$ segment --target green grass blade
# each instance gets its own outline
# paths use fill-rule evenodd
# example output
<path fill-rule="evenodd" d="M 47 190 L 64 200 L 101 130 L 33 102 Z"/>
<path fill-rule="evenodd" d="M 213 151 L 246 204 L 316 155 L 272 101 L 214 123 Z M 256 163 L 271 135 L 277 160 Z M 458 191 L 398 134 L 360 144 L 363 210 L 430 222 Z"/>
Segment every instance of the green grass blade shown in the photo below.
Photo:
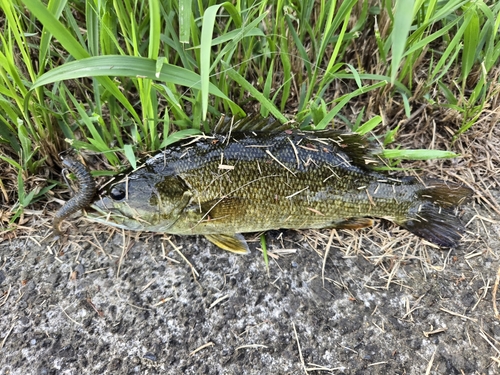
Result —
<path fill-rule="evenodd" d="M 404 53 L 403 57 L 410 55 L 417 51 L 422 49 L 429 45 L 432 42 L 442 37 L 447 34 L 449 30 L 457 24 L 461 20 L 458 18 L 453 21 L 449 23 L 442 28 L 424 38 L 417 42 L 412 42 L 411 46 L 408 46 L 408 49 Z"/>
<path fill-rule="evenodd" d="M 200 65 L 201 87 L 202 113 L 202 120 L 205 121 L 208 108 L 209 93 L 208 91 L 211 68 L 211 50 L 214 26 L 217 13 L 222 5 L 215 5 L 206 9 L 203 18 L 203 23 L 201 35 L 200 56 Z"/>
<path fill-rule="evenodd" d="M 455 158 L 461 155 L 448 151 L 436 150 L 428 150 L 424 149 L 418 150 L 394 150 L 390 149 L 388 150 L 384 150 L 381 154 L 384 158 L 393 159 L 418 160 L 425 160 L 447 158 Z"/>
<path fill-rule="evenodd" d="M 61 22 L 45 7 L 43 3 L 38 0 L 23 0 L 24 3 L 29 10 L 59 42 L 67 51 L 77 59 L 85 58 L 90 56 L 86 49 L 82 47 L 80 43 L 73 37 L 67 28 L 63 26 Z"/>
<path fill-rule="evenodd" d="M 343 44 L 344 38 L 345 33 L 351 17 L 351 12 L 347 12 L 345 17 L 336 43 L 335 44 L 333 52 L 329 59 L 328 65 L 326 69 L 326 73 L 323 78 L 319 86 L 321 90 L 326 85 L 326 81 L 331 79 L 331 75 L 337 71 L 334 67 L 339 65 L 336 64 L 338 54 L 340 49 Z"/>
<path fill-rule="evenodd" d="M 461 51 L 461 45 L 460 40 L 461 40 L 467 26 L 464 22 L 460 27 L 455 33 L 453 39 L 449 42 L 447 47 L 443 53 L 441 57 L 434 67 L 430 76 L 431 81 L 435 81 L 439 79 L 446 74 L 450 66 L 455 62 L 459 52 Z M 453 58 L 448 59 L 451 54 Z"/>
<path fill-rule="evenodd" d="M 274 68 L 274 64 L 275 60 L 272 60 L 270 65 L 269 68 L 269 73 L 265 81 L 263 92 L 263 95 L 268 99 L 270 98 L 270 94 L 272 85 Z M 261 111 L 260 113 L 262 117 L 267 117 L 269 113 L 267 109 L 265 107 L 261 107 Z"/>
<path fill-rule="evenodd" d="M 179 0 L 179 42 L 183 44 L 189 44 L 190 38 L 191 25 L 192 9 L 192 0 Z"/>
<path fill-rule="evenodd" d="M 17 162 L 11 158 L 6 156 L 4 156 L 0 154 L 0 159 L 8 163 L 18 170 L 21 171 L 23 170 L 23 167 Z"/>
<path fill-rule="evenodd" d="M 308 55 L 306 49 L 303 44 L 293 25 L 292 20 L 290 15 L 286 14 L 285 19 L 288 27 L 288 31 L 290 32 L 294 42 L 294 45 L 297 49 L 307 72 L 308 79 L 312 79 L 312 64 L 313 64 L 310 60 Z M 286 39 L 283 43 L 287 43 Z"/>
<path fill-rule="evenodd" d="M 225 73 L 245 90 L 251 94 L 259 103 L 277 119 L 283 123 L 287 122 L 288 120 L 271 101 L 270 101 L 261 93 L 249 82 L 242 76 L 226 63 L 227 62 L 222 61 L 222 63 L 225 68 Z"/>
<path fill-rule="evenodd" d="M 16 135 L 15 132 L 10 129 L 9 130 L 8 122 L 1 114 L 0 117 L 0 140 L 9 144 L 12 149 L 17 153 L 21 152 L 21 147 Z"/>
<path fill-rule="evenodd" d="M 212 69 L 211 60 L 211 49 L 213 37 L 213 33 L 216 17 L 219 10 L 222 6 L 231 16 L 237 26 L 241 26 L 241 19 L 236 8 L 230 2 L 226 2 L 219 5 L 213 5 L 206 9 L 203 18 L 203 22 L 201 35 L 200 52 L 200 65 L 201 87 L 202 116 L 202 120 L 205 121 L 208 108 L 209 90 L 208 92 L 210 75 Z"/>
<path fill-rule="evenodd" d="M 185 129 L 178 131 L 168 136 L 163 142 L 160 147 L 161 148 L 167 147 L 167 146 L 176 142 L 189 136 L 192 136 L 202 134 L 200 130 L 196 129 Z"/>
<path fill-rule="evenodd" d="M 391 84 L 395 82 L 404 52 L 409 32 L 412 24 L 413 18 L 414 0 L 397 0 L 394 18 L 394 23 L 393 30 L 391 35 L 392 47 L 391 74 Z"/>
<path fill-rule="evenodd" d="M 46 30 L 52 34 L 70 54 L 77 59 L 83 59 L 89 57 L 90 55 L 79 43 L 53 14 L 38 0 L 23 0 L 26 6 L 44 26 Z M 140 119 L 137 113 L 133 107 L 123 94 L 118 89 L 111 79 L 104 77 L 99 79 L 99 82 L 118 100 L 123 104 L 135 119 L 136 121 L 140 123 Z M 27 103 L 25 103 L 25 108 L 27 107 Z"/>
<path fill-rule="evenodd" d="M 490 34 L 485 53 L 485 59 L 484 57 L 485 65 L 488 72 L 498 61 L 500 54 L 500 40 L 496 39 L 497 35 L 492 32 Z M 491 30 L 500 30 L 500 10 L 494 19 L 493 15 L 491 22 L 493 25 Z"/>
<path fill-rule="evenodd" d="M 63 80 L 80 78 L 85 77 L 116 76 L 148 78 L 197 89 L 201 88 L 199 75 L 189 70 L 176 66 L 168 64 L 163 65 L 158 78 L 157 79 L 156 61 L 142 57 L 128 56 L 98 56 L 76 61 L 69 62 L 50 71 L 39 77 L 31 89 Z M 211 94 L 232 102 L 229 98 L 214 85 L 209 83 L 209 91 Z M 240 108 L 237 113 L 244 113 Z M 239 107 L 233 103 L 235 109 Z"/>
<path fill-rule="evenodd" d="M 324 117 L 319 124 L 316 124 L 315 129 L 321 130 L 326 128 L 332 121 L 336 115 L 351 99 L 357 96 L 368 92 L 384 86 L 388 83 L 386 82 L 378 82 L 378 83 L 364 87 L 363 87 L 343 96 L 339 103 Z"/>
<path fill-rule="evenodd" d="M 134 151 L 133 146 L 129 144 L 125 144 L 123 148 L 124 149 L 124 153 L 132 168 L 135 169 L 137 168 L 137 160 Z"/>
<path fill-rule="evenodd" d="M 157 59 L 159 55 L 160 45 L 161 25 L 160 14 L 161 16 L 159 0 L 149 0 L 149 9 L 150 23 L 149 34 L 148 57 L 151 59 Z"/>
<path fill-rule="evenodd" d="M 466 24 L 464 35 L 464 42 L 462 56 L 462 78 L 464 81 L 463 85 L 465 85 L 465 81 L 471 70 L 475 60 L 476 55 L 476 51 L 479 39 L 479 17 L 477 12 L 476 7 L 471 5 L 468 10 L 465 17 L 464 24 Z"/>
<path fill-rule="evenodd" d="M 100 46 L 99 41 L 100 40 L 99 33 L 100 30 L 99 25 L 99 16 L 96 1 L 94 0 L 89 0 L 85 2 L 86 6 L 86 10 L 85 15 L 86 15 L 87 37 L 87 44 L 89 51 L 90 55 L 99 55 L 100 50 Z"/>
<path fill-rule="evenodd" d="M 359 127 L 353 130 L 358 133 L 362 135 L 363 135 L 371 131 L 382 122 L 382 117 L 377 115 L 378 116 L 376 116 L 369 120 Z"/>
<path fill-rule="evenodd" d="M 256 36 L 263 37 L 267 36 L 256 26 L 266 16 L 264 15 L 242 28 L 230 31 L 212 40 L 212 46 L 214 46 L 225 43 L 231 41 L 240 41 L 243 37 L 252 36 Z"/>
<path fill-rule="evenodd" d="M 260 238 L 260 242 L 265 265 L 269 273 L 269 263 L 267 249 L 267 245 L 266 241 L 265 234 L 261 234 Z"/>
<path fill-rule="evenodd" d="M 47 31 L 43 31 L 41 37 L 40 41 L 39 58 L 38 58 L 40 70 L 39 73 L 43 72 L 46 63 L 45 61 L 47 56 L 50 51 L 50 43 L 52 39 L 52 34 Z M 47 7 L 48 11 L 52 13 L 57 20 L 61 15 L 63 10 L 66 6 L 67 2 L 66 0 L 50 0 Z"/>

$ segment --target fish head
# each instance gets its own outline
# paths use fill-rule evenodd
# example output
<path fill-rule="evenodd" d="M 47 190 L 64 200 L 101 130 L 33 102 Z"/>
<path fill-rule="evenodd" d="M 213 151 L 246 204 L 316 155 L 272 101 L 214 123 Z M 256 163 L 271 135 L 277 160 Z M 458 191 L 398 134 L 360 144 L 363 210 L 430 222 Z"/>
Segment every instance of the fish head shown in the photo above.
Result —
<path fill-rule="evenodd" d="M 183 180 L 174 175 L 161 175 L 145 169 L 135 171 L 108 185 L 106 189 L 101 189 L 98 197 L 91 206 L 94 211 L 88 215 L 90 220 L 112 226 L 129 230 L 142 231 L 168 232 L 169 228 L 176 222 L 185 207 L 189 204 L 191 197 L 191 192 Z"/>

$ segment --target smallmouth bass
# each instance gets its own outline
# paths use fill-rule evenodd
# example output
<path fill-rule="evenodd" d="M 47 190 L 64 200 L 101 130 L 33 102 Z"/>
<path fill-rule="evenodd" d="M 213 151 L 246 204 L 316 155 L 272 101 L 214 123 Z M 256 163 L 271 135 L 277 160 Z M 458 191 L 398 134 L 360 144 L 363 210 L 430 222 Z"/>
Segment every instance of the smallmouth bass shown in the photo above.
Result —
<path fill-rule="evenodd" d="M 457 247 L 465 228 L 453 211 L 472 192 L 468 188 L 438 180 L 420 180 L 413 177 L 395 178 L 373 170 L 370 165 L 375 161 L 370 143 L 359 134 L 344 134 L 331 130 L 311 132 L 292 130 L 270 132 L 241 132 L 236 129 L 229 133 L 194 137 L 176 143 L 149 159 L 139 168 L 116 178 L 103 189 L 91 206 L 98 212 L 90 215 L 91 220 L 129 230 L 161 232 L 178 235 L 202 235 L 221 248 L 238 253 L 247 253 L 248 247 L 241 233 L 281 229 L 334 228 L 359 228 L 373 225 L 372 217 L 386 219 L 431 242 L 444 247 Z"/>

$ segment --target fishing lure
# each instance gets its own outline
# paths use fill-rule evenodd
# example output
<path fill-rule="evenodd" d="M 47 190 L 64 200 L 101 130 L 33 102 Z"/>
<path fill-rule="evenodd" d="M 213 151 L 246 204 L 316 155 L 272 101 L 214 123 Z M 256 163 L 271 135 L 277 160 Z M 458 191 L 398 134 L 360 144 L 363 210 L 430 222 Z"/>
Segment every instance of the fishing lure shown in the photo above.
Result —
<path fill-rule="evenodd" d="M 86 166 L 71 156 L 61 156 L 63 167 L 75 175 L 79 188 L 78 192 L 68 201 L 63 205 L 55 215 L 53 222 L 53 233 L 56 240 L 62 235 L 60 228 L 62 221 L 74 213 L 90 205 L 91 204 L 96 193 L 96 183 Z"/>

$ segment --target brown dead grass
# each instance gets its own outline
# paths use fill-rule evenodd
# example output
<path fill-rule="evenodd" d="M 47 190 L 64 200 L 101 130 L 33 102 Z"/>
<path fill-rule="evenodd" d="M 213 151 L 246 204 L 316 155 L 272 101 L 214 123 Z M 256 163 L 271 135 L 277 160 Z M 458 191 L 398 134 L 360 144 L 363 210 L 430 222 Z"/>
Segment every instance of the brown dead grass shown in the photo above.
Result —
<path fill-rule="evenodd" d="M 499 109 L 485 111 L 476 125 L 454 142 L 450 142 L 461 121 L 459 114 L 447 109 L 421 104 L 410 119 L 405 118 L 400 104 L 391 99 L 387 105 L 391 104 L 393 108 L 385 112 L 394 114 L 390 120 L 392 124 L 402 123 L 401 131 L 397 141 L 405 148 L 447 149 L 462 154 L 460 158 L 449 160 L 439 160 L 412 162 L 405 162 L 401 165 L 412 169 L 414 174 L 458 182 L 470 187 L 475 191 L 471 208 L 477 212 L 468 223 L 469 234 L 464 238 L 463 245 L 466 255 L 475 254 L 476 249 L 496 255 L 489 246 L 487 238 L 492 226 L 500 217 L 500 207 L 497 200 L 500 193 L 500 127 L 496 126 L 500 113 Z M 303 231 L 304 241 L 322 257 L 329 251 L 341 251 L 346 258 L 360 256 L 379 267 L 385 276 L 375 284 L 368 286 L 374 288 L 387 288 L 391 283 L 398 282 L 398 272 L 405 263 L 419 261 L 422 270 L 443 270 L 451 260 L 448 253 L 402 229 L 386 223 L 379 222 L 373 228 L 357 231 L 334 231 L 331 237 L 329 232 L 319 231 Z M 40 229 L 49 235 L 53 215 L 63 202 L 63 198 L 69 194 L 67 190 L 58 192 L 49 201 L 39 203 L 36 210 L 26 210 L 16 230 L 10 237 L 27 236 Z M 79 219 L 62 225 L 68 233 L 89 233 L 89 235 L 79 235 L 71 234 L 64 245 L 52 244 L 57 248 L 65 247 L 72 243 L 91 242 L 100 248 L 104 247 L 95 243 L 103 232 L 103 228 Z M 12 168 L 3 181 L 3 195 L 7 194 L 9 200 L 2 205 L 1 217 L 4 225 L 12 214 L 9 211 L 17 184 Z M 486 209 L 486 213 L 477 211 L 477 203 Z M 116 231 L 111 228 L 106 228 L 110 237 Z M 353 109 L 366 103 L 353 103 Z"/>
<path fill-rule="evenodd" d="M 500 128 L 497 124 L 500 117 L 500 86 L 493 83 L 489 89 L 489 101 L 476 124 L 456 141 L 452 142 L 453 137 L 464 121 L 462 114 L 440 105 L 444 100 L 437 89 L 429 93 L 436 104 L 432 105 L 421 96 L 429 90 L 424 88 L 431 61 L 428 55 L 423 54 L 411 82 L 414 94 L 410 101 L 412 116 L 406 119 L 402 99 L 397 95 L 393 95 L 389 86 L 357 98 L 343 111 L 344 116 L 353 120 L 364 109 L 364 121 L 378 114 L 384 118 L 384 124 L 377 129 L 378 135 L 400 126 L 396 144 L 408 149 L 429 149 L 450 150 L 460 154 L 460 158 L 449 160 L 438 160 L 415 162 L 402 162 L 402 166 L 413 169 L 417 175 L 459 182 L 473 189 L 475 193 L 470 204 L 473 214 L 467 223 L 468 233 L 463 242 L 464 257 L 487 253 L 497 258 L 488 241 L 495 224 L 500 218 Z M 392 283 L 398 283 L 398 272 L 406 263 L 418 261 L 424 273 L 428 270 L 443 270 L 451 260 L 450 253 L 439 249 L 435 246 L 395 226 L 379 222 L 374 227 L 358 231 L 302 231 L 304 241 L 322 257 L 330 251 L 340 251 L 345 258 L 362 257 L 380 268 L 385 276 L 367 288 L 386 288 Z M 66 191 L 56 191 L 47 201 L 37 204 L 33 210 L 26 210 L 11 237 L 31 235 L 34 230 L 49 234 L 53 215 L 68 195 Z M 387 64 L 377 59 L 377 45 L 370 25 L 345 53 L 344 60 L 357 67 L 362 72 L 377 74 L 387 74 Z M 105 229 L 109 240 L 116 229 L 104 228 L 78 220 L 62 226 L 70 235 L 69 244 L 88 242 L 101 249 L 105 248 L 105 244 L 95 243 Z M 2 202 L 0 217 L 1 230 L 5 230 L 12 215 L 9 209 L 13 206 L 17 187 L 15 171 L 5 162 L 0 161 L 0 166 L 5 172 L 0 187 Z M 355 82 L 336 80 L 324 97 L 327 102 L 355 89 Z M 457 67 L 448 72 L 445 80 L 453 90 L 455 78 L 461 73 Z M 295 113 L 298 95 L 298 85 L 294 85 L 296 92 L 288 102 L 288 113 Z M 293 59 L 299 55 L 291 50 L 292 63 L 298 73 L 303 71 L 302 63 Z M 387 19 L 381 16 L 378 26 L 382 35 L 387 32 Z M 498 82 L 500 67 L 491 73 L 490 82 Z M 272 256 L 280 257 L 287 253 L 276 250 Z M 35 183 L 28 179 L 28 190 Z M 67 245 L 54 244 L 55 248 L 65 246 Z"/>

